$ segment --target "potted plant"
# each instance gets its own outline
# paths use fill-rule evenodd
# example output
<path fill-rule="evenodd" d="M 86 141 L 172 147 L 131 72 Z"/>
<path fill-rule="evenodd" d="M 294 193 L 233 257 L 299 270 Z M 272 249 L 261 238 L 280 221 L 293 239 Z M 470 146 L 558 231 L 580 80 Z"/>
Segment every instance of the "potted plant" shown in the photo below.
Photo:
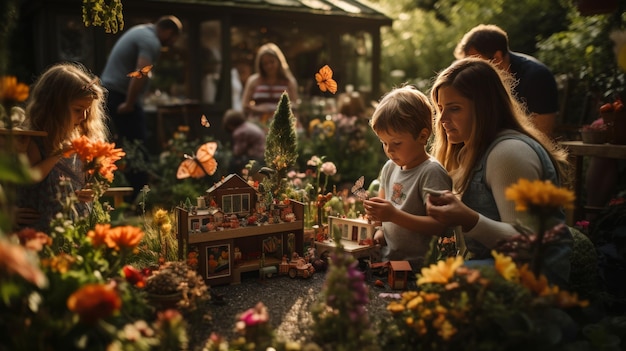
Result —
<path fill-rule="evenodd" d="M 152 302 L 157 311 L 170 308 L 180 308 L 190 310 L 194 310 L 198 305 L 198 303 L 209 298 L 208 287 L 205 283 L 203 278 L 185 262 L 181 261 L 167 261 L 156 270 L 147 278 L 145 289 L 148 295 L 148 300 Z"/>

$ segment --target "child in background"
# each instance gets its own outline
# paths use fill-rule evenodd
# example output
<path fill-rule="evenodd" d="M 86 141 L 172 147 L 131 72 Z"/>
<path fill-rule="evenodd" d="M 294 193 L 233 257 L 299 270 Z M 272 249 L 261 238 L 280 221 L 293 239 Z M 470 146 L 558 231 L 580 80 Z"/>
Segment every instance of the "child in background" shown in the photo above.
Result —
<path fill-rule="evenodd" d="M 222 124 L 224 129 L 231 134 L 232 140 L 232 156 L 229 168 L 229 173 L 236 173 L 241 175 L 242 171 L 251 160 L 257 161 L 257 166 L 264 166 L 264 158 L 266 139 L 265 131 L 261 127 L 254 123 L 246 120 L 244 113 L 242 111 L 231 109 L 225 113 Z"/>
<path fill-rule="evenodd" d="M 370 122 L 371 127 L 381 141 L 384 151 L 389 159 L 380 171 L 380 188 L 378 196 L 364 201 L 364 207 L 369 218 L 376 222 L 382 222 L 382 226 L 374 233 L 374 241 L 382 244 L 382 261 L 399 260 L 406 260 L 410 262 L 414 271 L 419 271 L 429 247 L 431 237 L 445 234 L 447 227 L 427 215 L 426 208 L 427 189 L 442 190 L 450 190 L 452 186 L 451 178 L 441 164 L 428 154 L 426 147 L 432 131 L 433 109 L 428 99 L 422 92 L 411 86 L 404 86 L 393 90 L 382 99 L 376 108 Z"/>
<path fill-rule="evenodd" d="M 108 131 L 104 106 L 106 93 L 99 83 L 98 78 L 89 73 L 84 66 L 74 63 L 60 63 L 52 66 L 42 74 L 33 86 L 26 108 L 26 126 L 32 130 L 47 132 L 47 136 L 40 138 L 32 138 L 26 146 L 26 153 L 32 167 L 40 172 L 41 180 L 35 184 L 24 186 L 18 189 L 17 201 L 18 211 L 18 226 L 26 226 L 48 232 L 51 220 L 63 209 L 63 201 L 74 191 L 78 200 L 74 206 L 75 214 L 86 215 L 90 209 L 89 202 L 93 201 L 93 192 L 85 187 L 86 174 L 81 161 L 76 154 L 63 159 L 63 152 L 72 140 L 83 135 L 94 141 L 107 141 Z M 31 223 L 20 223 L 20 218 L 30 217 Z"/>

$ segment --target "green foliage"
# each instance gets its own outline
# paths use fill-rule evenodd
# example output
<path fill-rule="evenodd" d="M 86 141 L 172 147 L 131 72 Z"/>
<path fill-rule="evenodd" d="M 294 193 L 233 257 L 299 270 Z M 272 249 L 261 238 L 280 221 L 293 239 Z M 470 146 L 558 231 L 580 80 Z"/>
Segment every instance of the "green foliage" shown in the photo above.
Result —
<path fill-rule="evenodd" d="M 424 0 L 369 0 L 372 4 L 394 20 L 392 28 L 382 28 L 382 67 L 383 91 L 387 91 L 403 82 L 413 83 L 425 91 L 430 87 L 431 79 L 436 73 L 446 67 L 454 60 L 453 53 L 456 44 L 467 31 L 476 25 L 483 23 L 497 24 L 508 31 L 512 50 L 534 54 L 536 39 L 547 37 L 554 32 L 563 29 L 565 25 L 564 17 L 567 10 L 561 2 L 553 1 L 531 0 L 522 1 L 514 0 L 440 0 L 436 1 Z M 390 73 L 395 70 L 404 71 L 404 76 L 396 76 Z"/>
<path fill-rule="evenodd" d="M 121 0 L 83 0 L 82 15 L 85 26 L 104 26 L 106 33 L 116 33 L 124 28 L 124 22 L 122 10 L 123 6 Z"/>
<path fill-rule="evenodd" d="M 616 60 L 613 50 L 613 42 L 609 39 L 609 35 L 612 30 L 624 28 L 623 15 L 612 15 L 580 16 L 578 12 L 574 7 L 570 5 L 568 16 L 568 28 L 553 34 L 538 43 L 537 57 L 549 66 L 556 75 L 566 75 L 568 87 L 566 104 L 565 121 L 571 124 L 589 123 L 598 116 L 597 108 L 603 102 L 612 101 L 615 96 L 623 93 L 626 82 L 626 75 L 617 67 Z"/>

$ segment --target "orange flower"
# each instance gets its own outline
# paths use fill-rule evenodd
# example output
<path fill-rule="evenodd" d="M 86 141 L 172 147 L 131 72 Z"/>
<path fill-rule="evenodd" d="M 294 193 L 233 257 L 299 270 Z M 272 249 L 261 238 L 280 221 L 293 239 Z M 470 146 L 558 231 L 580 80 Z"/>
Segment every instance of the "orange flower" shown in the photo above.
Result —
<path fill-rule="evenodd" d="M 96 224 L 93 230 L 90 230 L 87 234 L 87 236 L 90 240 L 93 246 L 97 247 L 98 246 L 106 245 L 109 234 L 108 234 L 111 229 L 111 224 Z"/>
<path fill-rule="evenodd" d="M 134 249 L 140 242 L 143 237 L 144 233 L 140 228 L 132 226 L 121 226 L 111 229 L 107 238 L 107 246 L 116 250 L 120 250 L 122 248 L 127 248 Z"/>
<path fill-rule="evenodd" d="M 119 295 L 111 285 L 95 284 L 88 284 L 73 293 L 67 300 L 67 306 L 69 310 L 79 315 L 83 322 L 91 324 L 102 318 L 105 318 L 110 316 L 121 308 L 122 301 Z"/>
<path fill-rule="evenodd" d="M 0 79 L 0 101 L 9 101 L 20 102 L 24 101 L 28 98 L 29 92 L 29 86 L 23 83 L 18 83 L 17 78 L 13 76 L 5 76 Z"/>
<path fill-rule="evenodd" d="M 88 174 L 92 175 L 97 172 L 104 178 L 110 182 L 113 182 L 113 172 L 118 169 L 114 163 L 122 158 L 126 154 L 121 148 L 115 149 L 115 143 L 97 142 L 93 142 L 85 136 L 82 136 L 71 141 L 71 147 L 64 152 L 64 156 L 67 157 L 75 152 L 86 165 Z"/>
<path fill-rule="evenodd" d="M 526 264 L 521 267 L 519 271 L 520 277 L 520 283 L 539 296 L 547 296 L 559 291 L 558 290 L 558 287 L 551 287 L 548 283 L 547 279 L 543 274 L 538 279 L 529 268 L 527 264 Z"/>
<path fill-rule="evenodd" d="M 49 267 L 50 271 L 57 272 L 63 274 L 67 273 L 72 265 L 76 262 L 76 258 L 66 253 L 60 253 L 59 255 L 48 258 L 43 258 L 41 261 L 42 267 Z"/>

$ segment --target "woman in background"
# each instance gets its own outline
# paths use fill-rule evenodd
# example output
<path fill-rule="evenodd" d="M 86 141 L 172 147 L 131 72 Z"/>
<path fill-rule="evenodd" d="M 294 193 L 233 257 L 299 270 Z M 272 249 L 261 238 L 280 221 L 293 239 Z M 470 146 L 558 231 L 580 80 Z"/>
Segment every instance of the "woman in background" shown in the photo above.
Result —
<path fill-rule="evenodd" d="M 255 73 L 251 75 L 247 81 L 244 89 L 242 101 L 244 110 L 250 121 L 256 122 L 266 125 L 272 117 L 283 92 L 287 92 L 293 110 L 297 107 L 298 94 L 297 89 L 297 82 L 291 71 L 283 53 L 277 45 L 273 43 L 267 43 L 260 47 L 257 53 L 254 64 L 255 68 Z"/>

